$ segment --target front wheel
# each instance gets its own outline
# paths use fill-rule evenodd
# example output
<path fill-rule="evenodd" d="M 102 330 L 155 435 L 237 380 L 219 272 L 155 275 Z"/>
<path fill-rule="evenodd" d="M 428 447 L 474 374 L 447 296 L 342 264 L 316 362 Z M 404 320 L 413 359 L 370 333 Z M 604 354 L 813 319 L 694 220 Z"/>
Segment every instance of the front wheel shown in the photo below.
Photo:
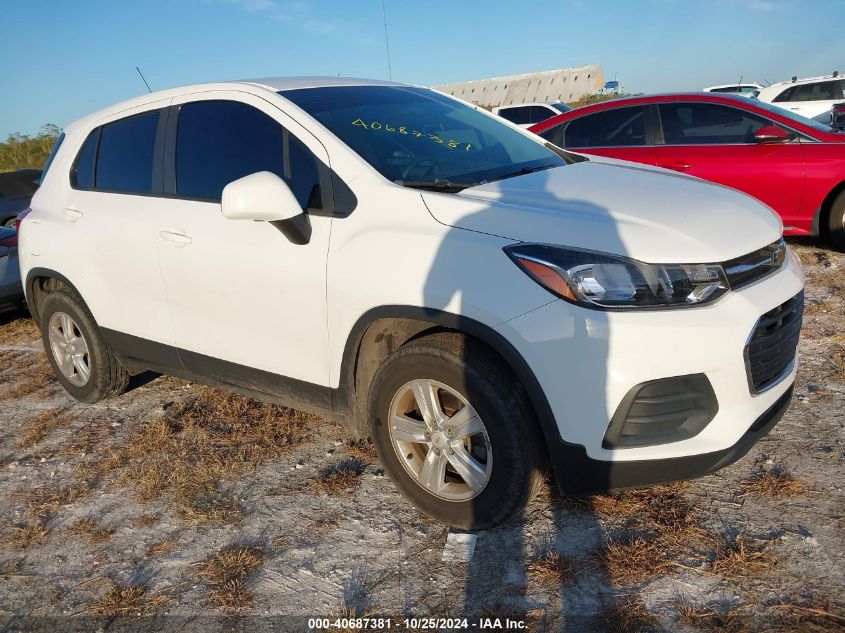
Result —
<path fill-rule="evenodd" d="M 519 512 L 535 493 L 542 480 L 542 456 L 535 417 L 522 389 L 507 366 L 485 345 L 461 335 L 447 333 L 423 337 L 406 344 L 385 360 L 375 375 L 370 393 L 370 417 L 373 440 L 386 471 L 397 486 L 417 507 L 437 520 L 460 529 L 485 529 L 501 524 Z"/>

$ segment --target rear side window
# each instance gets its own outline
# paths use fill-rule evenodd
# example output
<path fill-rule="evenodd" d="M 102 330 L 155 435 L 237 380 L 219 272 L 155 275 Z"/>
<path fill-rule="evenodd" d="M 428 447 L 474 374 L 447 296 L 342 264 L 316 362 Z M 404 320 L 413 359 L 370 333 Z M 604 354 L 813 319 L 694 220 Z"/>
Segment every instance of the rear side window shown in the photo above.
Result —
<path fill-rule="evenodd" d="M 645 145 L 645 108 L 641 106 L 633 106 L 602 111 L 575 119 L 570 122 L 563 133 L 562 146 L 567 148 L 640 146 Z"/>
<path fill-rule="evenodd" d="M 529 114 L 529 123 L 533 124 L 541 122 L 555 115 L 555 112 L 548 108 L 541 106 L 528 106 Z"/>
<path fill-rule="evenodd" d="M 235 101 L 202 101 L 183 105 L 180 109 L 177 131 L 176 154 L 176 194 L 185 197 L 219 202 L 225 186 L 234 180 L 261 171 L 270 171 L 286 181 L 303 208 L 319 206 L 319 172 L 316 159 L 306 147 L 272 118 L 252 106 Z"/>
<path fill-rule="evenodd" d="M 46 175 L 59 149 L 63 142 L 65 137 L 65 133 L 61 132 L 57 138 L 44 166 L 40 175 L 39 184 Z"/>
<path fill-rule="evenodd" d="M 100 135 L 99 147 L 97 153 L 95 179 L 95 189 L 127 193 L 150 194 L 153 190 L 153 168 L 156 133 L 160 112 L 156 110 L 127 118 L 103 126 Z"/>
<path fill-rule="evenodd" d="M 828 81 L 803 85 L 798 87 L 793 100 L 800 102 L 806 101 L 835 100 L 843 98 L 841 82 L 837 81 Z"/>
<path fill-rule="evenodd" d="M 520 106 L 521 107 L 516 107 L 506 108 L 499 110 L 498 115 L 513 123 L 518 125 L 529 124 L 530 122 L 528 108 Z"/>
<path fill-rule="evenodd" d="M 100 135 L 100 128 L 97 128 L 89 134 L 78 155 L 71 171 L 71 178 L 73 186 L 84 189 L 92 189 L 94 186 L 94 181 L 96 154 Z"/>
<path fill-rule="evenodd" d="M 705 103 L 666 103 L 658 105 L 665 144 L 670 145 L 744 144 L 754 142 L 754 135 L 757 130 L 772 123 L 767 119 L 734 107 Z"/>

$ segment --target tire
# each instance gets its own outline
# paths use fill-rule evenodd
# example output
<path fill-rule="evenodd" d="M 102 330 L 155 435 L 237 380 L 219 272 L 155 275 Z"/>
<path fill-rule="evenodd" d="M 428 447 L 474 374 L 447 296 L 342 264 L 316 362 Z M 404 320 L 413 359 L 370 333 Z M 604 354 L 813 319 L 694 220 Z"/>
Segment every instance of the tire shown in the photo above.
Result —
<path fill-rule="evenodd" d="M 828 217 L 828 229 L 827 233 L 830 241 L 837 250 L 845 252 L 845 191 L 841 191 L 833 202 Z"/>
<path fill-rule="evenodd" d="M 86 403 L 93 403 L 122 394 L 127 388 L 130 376 L 105 343 L 93 317 L 85 305 L 75 294 L 64 289 L 49 293 L 40 310 L 42 340 L 50 364 L 59 382 L 68 393 L 77 400 Z M 62 369 L 57 355 L 72 348 L 77 351 L 77 359 Z M 80 372 L 79 360 L 88 368 L 87 378 Z M 51 324 L 55 324 L 62 331 L 54 333 L 51 340 Z M 62 349 L 62 335 L 67 329 L 72 343 L 65 337 Z M 82 339 L 84 346 L 77 343 L 77 339 Z M 71 368 L 71 377 L 64 372 Z"/>
<path fill-rule="evenodd" d="M 441 333 L 410 341 L 387 358 L 375 374 L 369 395 L 370 432 L 385 470 L 403 494 L 425 513 L 437 520 L 459 529 L 477 530 L 495 527 L 516 515 L 538 491 L 543 481 L 543 454 L 535 415 L 520 384 L 510 370 L 492 350 L 474 339 L 453 333 Z M 483 431 L 464 439 L 458 439 L 463 431 L 451 432 L 438 426 L 428 442 L 419 442 L 418 429 L 430 429 L 419 409 L 414 385 L 432 385 L 442 414 L 447 417 L 463 410 L 468 404 L 480 419 Z M 404 436 L 390 413 L 401 410 L 414 425 L 414 443 L 397 444 L 395 440 Z M 426 462 L 441 463 L 445 456 L 445 475 L 432 478 L 435 488 L 446 482 L 440 490 L 424 486 Z M 467 453 L 474 460 L 473 477 L 465 478 L 458 475 L 456 462 L 463 470 Z M 477 486 L 482 477 L 480 467 L 484 469 L 484 486 Z M 465 482 L 471 479 L 477 483 L 474 489 Z M 442 417 L 444 428 L 450 424 Z"/>

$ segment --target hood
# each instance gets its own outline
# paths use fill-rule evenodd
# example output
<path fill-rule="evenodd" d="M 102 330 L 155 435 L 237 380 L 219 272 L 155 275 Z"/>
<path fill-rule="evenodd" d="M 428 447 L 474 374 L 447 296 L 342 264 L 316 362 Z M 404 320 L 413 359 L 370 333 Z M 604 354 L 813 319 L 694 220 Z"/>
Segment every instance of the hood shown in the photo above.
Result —
<path fill-rule="evenodd" d="M 746 254 L 778 239 L 782 233 L 782 222 L 769 207 L 749 196 L 729 188 L 673 172 L 624 162 L 591 160 L 468 188 L 457 194 L 423 193 L 423 199 L 433 217 L 442 224 L 521 241 L 555 244 L 618 254 L 653 263 L 703 263 L 723 261 Z"/>

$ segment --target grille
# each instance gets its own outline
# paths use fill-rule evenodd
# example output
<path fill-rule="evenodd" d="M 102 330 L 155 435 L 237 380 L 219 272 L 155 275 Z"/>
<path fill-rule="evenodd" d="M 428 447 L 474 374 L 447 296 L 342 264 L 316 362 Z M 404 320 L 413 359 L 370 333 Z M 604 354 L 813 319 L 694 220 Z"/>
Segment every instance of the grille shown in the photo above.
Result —
<path fill-rule="evenodd" d="M 783 263 L 786 252 L 785 242 L 781 239 L 771 244 L 743 256 L 727 261 L 722 264 L 726 274 L 730 287 L 735 290 L 765 277 L 779 269 Z"/>
<path fill-rule="evenodd" d="M 801 326 L 804 303 L 804 291 L 761 316 L 758 321 L 745 349 L 745 357 L 749 383 L 752 393 L 760 393 L 777 383 L 790 369 L 795 356 Z"/>

